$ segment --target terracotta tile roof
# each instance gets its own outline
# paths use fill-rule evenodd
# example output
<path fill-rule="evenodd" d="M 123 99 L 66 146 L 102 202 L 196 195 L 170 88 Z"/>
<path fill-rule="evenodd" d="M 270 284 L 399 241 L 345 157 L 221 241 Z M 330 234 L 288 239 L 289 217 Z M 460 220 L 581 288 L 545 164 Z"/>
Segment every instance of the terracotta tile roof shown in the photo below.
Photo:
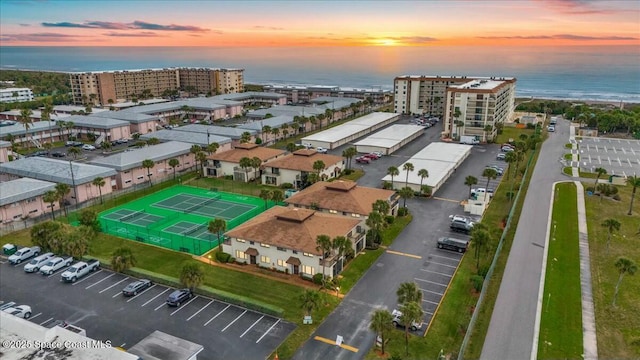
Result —
<path fill-rule="evenodd" d="M 286 248 L 317 255 L 322 255 L 316 248 L 316 239 L 318 235 L 327 235 L 332 238 L 339 236 L 345 236 L 362 221 L 361 220 L 328 214 L 305 209 L 293 209 L 279 206 L 275 206 L 243 224 L 226 233 L 227 236 Z"/>
<path fill-rule="evenodd" d="M 244 157 L 252 158 L 257 157 L 264 161 L 266 161 L 280 155 L 284 154 L 287 151 L 263 147 L 260 147 L 255 144 L 238 144 L 235 149 L 213 154 L 207 157 L 208 159 L 217 160 L 235 163 L 239 163 L 240 159 Z"/>
<path fill-rule="evenodd" d="M 387 201 L 394 195 L 394 191 L 367 187 L 357 186 L 357 182 L 347 181 L 335 181 L 333 182 L 318 182 L 299 192 L 284 201 L 287 203 L 307 207 L 316 204 L 322 209 L 335 210 L 341 212 L 354 213 L 367 216 L 372 210 L 372 204 L 377 200 L 383 200 Z"/>
<path fill-rule="evenodd" d="M 319 160 L 323 161 L 328 170 L 330 167 L 343 161 L 342 157 L 338 156 L 318 153 L 314 150 L 306 150 L 299 150 L 293 153 L 268 162 L 265 166 L 270 167 L 302 171 L 311 172 L 316 172 L 313 168 L 314 162 Z"/>

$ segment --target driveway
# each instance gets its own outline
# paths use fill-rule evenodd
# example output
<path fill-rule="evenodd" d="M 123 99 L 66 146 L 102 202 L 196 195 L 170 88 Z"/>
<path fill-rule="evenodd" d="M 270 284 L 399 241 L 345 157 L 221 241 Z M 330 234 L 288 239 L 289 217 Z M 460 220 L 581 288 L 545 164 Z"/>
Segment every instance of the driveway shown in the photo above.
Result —
<path fill-rule="evenodd" d="M 25 273 L 23 269 L 24 263 L 15 266 L 3 262 L 0 266 L 0 292 L 2 300 L 31 305 L 33 313 L 29 321 L 44 326 L 51 325 L 57 320 L 63 320 L 85 329 L 88 337 L 101 340 L 110 340 L 114 346 L 129 348 L 156 330 L 161 331 L 203 345 L 205 349 L 198 355 L 198 359 L 264 359 L 275 350 L 294 329 L 295 325 L 274 317 L 197 295 L 180 307 L 168 307 L 165 303 L 167 297 L 174 289 L 165 286 L 155 285 L 134 297 L 124 297 L 121 290 L 135 279 L 103 269 L 90 274 L 74 283 L 60 283 L 60 274 L 63 270 L 49 276 Z"/>

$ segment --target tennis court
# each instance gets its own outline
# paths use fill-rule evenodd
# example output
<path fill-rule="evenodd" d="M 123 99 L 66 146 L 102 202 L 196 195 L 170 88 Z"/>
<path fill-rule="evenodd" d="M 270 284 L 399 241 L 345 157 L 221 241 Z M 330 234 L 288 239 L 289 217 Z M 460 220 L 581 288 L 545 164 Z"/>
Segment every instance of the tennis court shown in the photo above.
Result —
<path fill-rule="evenodd" d="M 208 229 L 209 222 L 215 218 L 226 220 L 226 230 L 230 230 L 261 213 L 265 210 L 264 200 L 256 197 L 220 192 L 215 189 L 205 189 L 181 185 L 177 185 L 101 213 L 99 218 L 103 231 L 110 234 L 175 250 L 200 255 L 219 245 L 219 234 L 212 234 Z M 274 206 L 273 202 L 269 201 L 267 207 Z"/>

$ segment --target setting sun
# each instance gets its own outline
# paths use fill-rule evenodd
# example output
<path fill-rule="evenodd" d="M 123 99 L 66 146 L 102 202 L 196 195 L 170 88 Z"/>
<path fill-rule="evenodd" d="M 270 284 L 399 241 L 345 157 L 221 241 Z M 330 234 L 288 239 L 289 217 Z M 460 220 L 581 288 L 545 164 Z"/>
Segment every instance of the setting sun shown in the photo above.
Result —
<path fill-rule="evenodd" d="M 396 40 L 385 38 L 381 39 L 376 39 L 374 42 L 375 45 L 380 46 L 393 46 L 398 45 L 398 42 Z"/>

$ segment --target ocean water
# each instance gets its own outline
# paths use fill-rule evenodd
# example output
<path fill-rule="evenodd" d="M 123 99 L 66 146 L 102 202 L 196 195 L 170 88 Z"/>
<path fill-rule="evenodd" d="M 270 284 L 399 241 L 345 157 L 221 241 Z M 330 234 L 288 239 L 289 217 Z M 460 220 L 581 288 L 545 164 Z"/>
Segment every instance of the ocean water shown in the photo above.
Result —
<path fill-rule="evenodd" d="M 392 89 L 394 76 L 407 75 L 513 76 L 517 78 L 517 97 L 528 97 L 636 102 L 640 104 L 640 47 L 634 46 L 524 47 L 512 47 L 435 46 L 431 47 L 300 47 L 296 48 L 276 47 L 0 47 L 0 68 L 28 69 L 73 72 L 156 68 L 185 66 L 196 67 L 244 68 L 246 83 L 271 84 L 329 85 L 348 87 Z"/>

